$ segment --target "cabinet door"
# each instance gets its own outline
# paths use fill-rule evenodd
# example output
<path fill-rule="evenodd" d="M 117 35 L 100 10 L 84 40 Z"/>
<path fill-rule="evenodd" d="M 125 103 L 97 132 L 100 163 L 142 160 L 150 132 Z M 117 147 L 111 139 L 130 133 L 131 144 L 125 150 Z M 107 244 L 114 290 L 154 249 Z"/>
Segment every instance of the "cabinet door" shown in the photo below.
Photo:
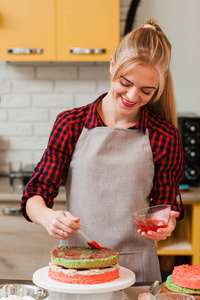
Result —
<path fill-rule="evenodd" d="M 0 60 L 13 61 L 44 61 L 55 60 L 55 0 L 0 0 L 0 52 Z"/>
<path fill-rule="evenodd" d="M 31 280 L 34 272 L 39 269 L 48 266 L 50 259 L 50 253 L 53 248 L 59 245 L 59 240 L 50 237 L 45 229 L 41 226 L 26 221 L 22 215 L 16 214 L 3 214 L 4 210 L 12 212 L 20 208 L 20 204 L 16 208 L 16 203 L 6 203 L 4 204 L 0 203 L 0 278 L 7 279 L 22 279 Z M 55 203 L 54 210 L 65 210 L 66 203 Z"/>
<path fill-rule="evenodd" d="M 83 0 L 85 1 L 77 0 L 57 0 L 56 4 L 57 6 L 56 20 L 57 28 L 56 32 L 57 39 L 56 43 L 57 47 L 57 61 L 106 61 L 110 59 L 110 55 L 114 53 L 115 49 L 118 45 L 119 41 L 119 0 Z M 75 54 L 78 52 L 82 52 L 85 54 Z M 71 48 L 74 53 L 69 52 Z"/>

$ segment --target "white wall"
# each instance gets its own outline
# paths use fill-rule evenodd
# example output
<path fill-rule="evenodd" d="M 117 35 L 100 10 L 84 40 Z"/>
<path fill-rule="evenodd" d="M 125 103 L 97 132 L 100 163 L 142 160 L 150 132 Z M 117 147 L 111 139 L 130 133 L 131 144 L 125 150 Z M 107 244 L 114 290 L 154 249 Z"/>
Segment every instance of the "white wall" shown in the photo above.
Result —
<path fill-rule="evenodd" d="M 140 26 L 146 19 L 154 16 L 159 24 L 162 28 L 170 41 L 172 45 L 172 60 L 171 67 L 174 83 L 174 88 L 178 112 L 182 112 L 186 113 L 191 112 L 200 114 L 200 94 L 199 90 L 200 86 L 200 0 L 141 0 L 137 13 L 135 25 Z"/>
<path fill-rule="evenodd" d="M 0 173 L 8 172 L 8 161 L 16 162 L 23 161 L 24 164 L 36 164 L 41 157 L 48 140 L 48 137 L 56 116 L 60 112 L 64 110 L 83 105 L 92 101 L 103 92 L 108 91 L 109 85 L 109 76 L 108 63 L 10 63 L 0 62 L 0 94 L 1 98 L 0 109 Z M 178 111 L 183 112 L 196 112 L 200 113 L 198 94 L 200 82 L 199 77 L 200 65 L 200 61 L 197 55 L 200 47 L 200 0 L 141 0 L 140 5 L 137 12 L 135 26 L 141 25 L 148 17 L 155 16 L 158 22 L 163 28 L 171 42 L 173 47 L 172 60 L 172 72 L 174 80 L 174 85 Z M 121 33 L 123 33 L 127 11 L 131 0 L 120 0 L 120 17 Z"/>

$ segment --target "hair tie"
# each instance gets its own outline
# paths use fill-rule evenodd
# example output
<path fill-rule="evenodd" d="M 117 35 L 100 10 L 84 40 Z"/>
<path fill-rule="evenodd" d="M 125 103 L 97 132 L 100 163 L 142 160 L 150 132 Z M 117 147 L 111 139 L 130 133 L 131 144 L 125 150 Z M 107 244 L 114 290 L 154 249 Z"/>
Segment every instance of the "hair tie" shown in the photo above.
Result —
<path fill-rule="evenodd" d="M 146 24 L 142 27 L 145 28 L 150 28 L 156 31 L 156 30 L 155 26 L 154 26 L 150 24 Z"/>

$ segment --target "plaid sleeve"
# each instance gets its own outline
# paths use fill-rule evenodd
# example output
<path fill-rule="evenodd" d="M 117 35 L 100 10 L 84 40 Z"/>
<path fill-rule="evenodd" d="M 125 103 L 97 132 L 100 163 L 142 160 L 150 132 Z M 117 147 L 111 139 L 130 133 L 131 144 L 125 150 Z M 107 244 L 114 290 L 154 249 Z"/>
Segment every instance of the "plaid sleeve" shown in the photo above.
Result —
<path fill-rule="evenodd" d="M 171 205 L 172 210 L 179 211 L 180 213 L 179 219 L 182 219 L 184 216 L 184 209 L 181 198 L 179 187 L 181 180 L 183 176 L 183 151 L 180 136 L 178 130 L 174 129 L 174 133 L 173 137 L 166 136 L 161 134 L 158 139 L 155 132 L 153 137 L 154 151 L 155 172 L 153 189 L 150 196 L 151 200 L 151 206 L 160 204 L 167 203 Z M 179 197 L 180 201 L 180 206 L 177 199 L 177 198 Z"/>
<path fill-rule="evenodd" d="M 80 133 L 80 125 L 77 121 L 77 124 L 67 125 L 65 114 L 60 114 L 57 118 L 51 133 L 49 140 L 47 149 L 45 151 L 41 160 L 37 165 L 34 170 L 33 175 L 25 187 L 21 203 L 21 209 L 22 213 L 26 219 L 30 221 L 26 213 L 25 207 L 27 199 L 34 195 L 39 195 L 43 197 L 47 206 L 52 208 L 54 199 L 57 196 L 60 184 L 65 183 L 69 166 L 73 152 L 78 136 Z"/>

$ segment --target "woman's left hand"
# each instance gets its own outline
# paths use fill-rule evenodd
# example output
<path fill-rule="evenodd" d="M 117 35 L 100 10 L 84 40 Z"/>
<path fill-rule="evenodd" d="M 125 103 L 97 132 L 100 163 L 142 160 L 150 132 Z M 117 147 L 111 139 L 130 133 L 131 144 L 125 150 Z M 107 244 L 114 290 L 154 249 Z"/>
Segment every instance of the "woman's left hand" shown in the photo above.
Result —
<path fill-rule="evenodd" d="M 171 235 L 171 232 L 175 229 L 176 225 L 176 219 L 179 215 L 179 212 L 173 211 L 171 211 L 170 214 L 170 218 L 168 224 L 169 225 L 165 228 L 160 228 L 156 231 L 152 231 L 150 230 L 147 232 L 145 232 L 140 229 L 138 231 L 141 235 L 149 239 L 151 239 L 157 241 L 164 240 Z"/>

